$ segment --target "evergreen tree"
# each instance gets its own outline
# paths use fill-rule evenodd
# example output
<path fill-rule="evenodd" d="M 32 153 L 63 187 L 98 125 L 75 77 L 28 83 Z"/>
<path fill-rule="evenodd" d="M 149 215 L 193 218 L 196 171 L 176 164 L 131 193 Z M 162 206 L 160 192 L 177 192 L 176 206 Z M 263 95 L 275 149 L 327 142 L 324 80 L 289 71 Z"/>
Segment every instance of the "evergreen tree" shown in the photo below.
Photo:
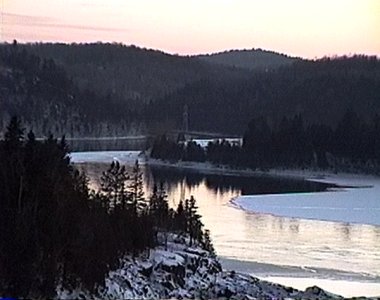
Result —
<path fill-rule="evenodd" d="M 201 217 L 198 213 L 198 207 L 196 206 L 196 202 L 195 197 L 191 196 L 187 203 L 188 232 L 190 236 L 190 246 L 192 246 L 195 241 L 201 242 L 202 240 L 202 234 L 203 236 L 202 229 L 203 225 L 201 221 L 200 222 Z"/>
<path fill-rule="evenodd" d="M 159 226 L 167 230 L 168 229 L 169 211 L 169 207 L 168 203 L 167 198 L 168 197 L 164 188 L 163 183 L 160 183 L 160 188 L 158 192 L 158 196 L 157 209 L 158 214 Z"/>
<path fill-rule="evenodd" d="M 215 250 L 211 240 L 210 233 L 211 232 L 207 229 L 204 231 L 202 243 L 204 249 L 210 252 L 210 253 L 214 258 L 216 255 Z"/>
<path fill-rule="evenodd" d="M 128 177 L 125 168 L 114 162 L 101 178 L 102 188 L 101 193 L 89 192 L 86 175 L 75 170 L 70 163 L 64 138 L 59 142 L 51 136 L 43 142 L 37 141 L 31 131 L 25 143 L 21 142 L 21 124 L 13 120 L 5 141 L 0 141 L 0 277 L 0 294 L 18 298 L 54 298 L 58 284 L 62 284 L 64 288 L 76 288 L 80 282 L 81 287 L 93 291 L 98 284 L 103 284 L 106 274 L 113 268 L 118 267 L 120 256 L 126 253 L 136 253 L 154 245 L 153 225 L 147 214 L 133 215 L 123 201 L 123 197 L 128 197 L 124 183 Z M 17 155 L 10 156 L 9 150 L 14 148 L 17 144 Z"/>
<path fill-rule="evenodd" d="M 174 219 L 175 224 L 175 228 L 180 231 L 186 232 L 186 214 L 184 206 L 182 199 L 181 199 L 177 207 L 175 214 L 175 221 Z"/>
<path fill-rule="evenodd" d="M 113 210 L 117 208 L 117 205 L 121 205 L 123 209 L 124 208 L 131 204 L 129 200 L 126 189 L 126 182 L 129 178 L 125 166 L 120 166 L 120 163 L 117 161 L 113 161 L 109 169 L 102 174 L 101 179 L 101 187 L 103 192 L 106 196 L 104 199 L 109 203 L 105 203 L 108 209 Z"/>
<path fill-rule="evenodd" d="M 10 121 L 9 125 L 7 127 L 6 134 L 5 132 L 4 139 L 7 145 L 17 147 L 21 144 L 24 138 L 24 130 L 21 125 L 21 122 L 17 116 L 13 116 Z"/>
<path fill-rule="evenodd" d="M 152 193 L 149 199 L 149 214 L 154 218 L 156 218 L 158 209 L 158 189 L 156 184 L 154 184 L 153 188 Z"/>
<path fill-rule="evenodd" d="M 147 207 L 147 202 L 144 196 L 143 185 L 143 174 L 140 167 L 138 160 L 136 160 L 133 168 L 132 175 L 130 179 L 131 181 L 128 187 L 129 191 L 129 195 L 131 203 L 132 210 L 136 213 L 142 213 L 146 211 Z"/>

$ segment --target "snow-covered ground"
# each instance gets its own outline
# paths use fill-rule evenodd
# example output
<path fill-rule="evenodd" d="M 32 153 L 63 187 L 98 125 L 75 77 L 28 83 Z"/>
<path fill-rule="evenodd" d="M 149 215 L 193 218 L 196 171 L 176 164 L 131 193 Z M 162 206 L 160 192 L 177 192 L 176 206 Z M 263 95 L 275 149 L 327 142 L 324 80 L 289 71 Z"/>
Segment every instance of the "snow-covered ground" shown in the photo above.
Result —
<path fill-rule="evenodd" d="M 359 273 L 354 273 L 342 271 L 317 268 L 275 265 L 248 261 L 242 261 L 231 259 L 221 258 L 220 260 L 224 270 L 234 270 L 246 274 L 252 275 L 262 280 L 272 282 L 302 290 L 314 285 L 318 286 L 326 291 L 346 297 L 359 297 L 363 296 L 370 297 L 380 297 L 380 283 L 375 279 L 366 278 Z"/>
<path fill-rule="evenodd" d="M 122 164 L 133 163 L 137 160 L 141 162 L 145 161 L 143 157 L 140 156 L 141 151 L 91 151 L 87 152 L 74 152 L 70 153 L 71 163 L 110 163 L 113 161 L 118 161 Z"/>
<path fill-rule="evenodd" d="M 235 145 L 240 146 L 243 144 L 243 139 L 241 138 L 215 138 L 213 139 L 193 139 L 190 141 L 194 142 L 203 148 L 205 148 L 207 147 L 209 143 L 220 143 L 223 141 L 229 142 L 231 145 Z"/>
<path fill-rule="evenodd" d="M 279 194 L 273 195 L 250 195 L 240 196 L 232 200 L 233 204 L 242 209 L 257 213 L 263 213 L 295 218 L 308 219 L 312 219 L 350 223 L 355 223 L 376 225 L 380 225 L 380 178 L 370 176 L 342 174 L 330 174 L 316 177 L 311 176 L 305 177 L 307 180 L 330 183 L 345 186 L 349 186 L 349 188 L 336 189 L 332 191 L 312 193 Z"/>
<path fill-rule="evenodd" d="M 110 136 L 112 137 L 107 136 L 101 137 L 90 137 L 92 136 L 84 137 L 77 137 L 79 138 L 67 137 L 66 140 L 69 141 L 83 141 L 88 140 L 101 141 L 105 141 L 124 140 L 138 140 L 145 139 L 148 137 L 144 135 L 134 135 L 132 136 L 120 136 L 116 137 Z"/>
<path fill-rule="evenodd" d="M 350 280 L 335 280 L 315 278 L 310 278 L 278 277 L 268 277 L 262 278 L 258 277 L 261 279 L 277 283 L 282 285 L 295 287 L 298 289 L 304 290 L 312 284 L 320 287 L 332 293 L 338 294 L 344 297 L 362 297 L 364 292 L 367 297 L 379 297 L 379 284 L 372 282 L 357 282 Z"/>

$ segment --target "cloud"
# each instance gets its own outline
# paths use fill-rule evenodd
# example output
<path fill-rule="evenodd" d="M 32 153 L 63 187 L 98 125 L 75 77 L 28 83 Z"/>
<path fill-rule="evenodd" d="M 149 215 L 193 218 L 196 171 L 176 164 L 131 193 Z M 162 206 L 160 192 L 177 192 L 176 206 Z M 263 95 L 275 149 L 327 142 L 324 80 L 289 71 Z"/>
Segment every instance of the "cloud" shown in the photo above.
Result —
<path fill-rule="evenodd" d="M 23 26 L 44 28 L 65 29 L 69 29 L 85 31 L 92 31 L 115 32 L 128 32 L 128 29 L 124 28 L 116 28 L 108 27 L 94 26 L 75 24 L 65 24 L 61 23 L 56 19 L 48 17 L 35 16 L 10 13 L 2 13 L 3 20 L 3 24 L 11 26 Z"/>
<path fill-rule="evenodd" d="M 31 23 L 35 22 L 40 23 L 47 22 L 51 22 L 55 19 L 49 17 L 45 17 L 28 15 L 19 14 L 3 12 L 2 14 L 3 22 L 6 23 L 10 24 L 15 23 Z"/>

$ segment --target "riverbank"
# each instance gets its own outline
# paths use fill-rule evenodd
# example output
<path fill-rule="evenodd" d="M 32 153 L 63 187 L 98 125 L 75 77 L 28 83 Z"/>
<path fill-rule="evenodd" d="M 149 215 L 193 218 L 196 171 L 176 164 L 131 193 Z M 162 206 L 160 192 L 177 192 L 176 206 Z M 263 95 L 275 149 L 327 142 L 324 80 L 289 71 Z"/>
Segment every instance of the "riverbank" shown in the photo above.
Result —
<path fill-rule="evenodd" d="M 362 296 L 379 298 L 380 294 L 380 285 L 379 278 L 372 278 L 359 273 L 355 273 L 336 270 L 322 269 L 311 267 L 300 267 L 285 265 L 276 265 L 251 261 L 243 261 L 225 258 L 221 258 L 220 261 L 225 271 L 235 270 L 237 272 L 244 274 L 249 274 L 262 280 L 267 281 L 285 286 L 290 286 L 299 290 L 304 290 L 308 287 L 313 286 L 317 286 L 324 290 L 334 294 L 340 295 L 347 298 L 354 297 L 362 297 Z"/>
<path fill-rule="evenodd" d="M 329 170 L 297 169 L 284 169 L 274 168 L 263 171 L 259 170 L 253 170 L 248 168 L 244 169 L 235 169 L 225 165 L 215 165 L 209 162 L 195 162 L 185 161 L 171 162 L 158 159 L 146 158 L 145 163 L 151 165 L 170 168 L 175 168 L 208 174 L 217 174 L 229 176 L 256 176 L 281 177 L 318 182 L 322 182 L 332 184 L 342 188 L 354 188 L 358 187 L 362 188 L 367 187 L 372 187 L 372 184 L 368 184 L 368 180 L 376 179 L 380 179 L 380 177 L 366 174 L 338 173 Z"/>
<path fill-rule="evenodd" d="M 364 182 L 368 179 L 380 178 L 377 176 L 363 174 L 337 173 L 328 170 L 296 169 L 270 169 L 265 171 L 248 169 L 234 169 L 225 165 L 215 165 L 209 162 L 197 162 L 185 161 L 171 162 L 158 159 L 149 158 L 143 151 L 89 151 L 87 152 L 72 152 L 70 155 L 72 163 L 110 163 L 115 160 L 123 164 L 129 163 L 138 160 L 140 164 L 145 164 L 169 168 L 174 168 L 207 174 L 211 174 L 233 176 L 256 176 L 283 177 L 329 183 L 345 187 L 367 187 L 372 186 Z"/>

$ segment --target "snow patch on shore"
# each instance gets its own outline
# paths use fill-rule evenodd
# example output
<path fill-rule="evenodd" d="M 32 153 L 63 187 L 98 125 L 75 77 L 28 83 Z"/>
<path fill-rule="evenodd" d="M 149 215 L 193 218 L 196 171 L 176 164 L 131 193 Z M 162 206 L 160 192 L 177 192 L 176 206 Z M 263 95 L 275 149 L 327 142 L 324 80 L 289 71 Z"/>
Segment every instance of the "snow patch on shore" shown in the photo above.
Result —
<path fill-rule="evenodd" d="M 90 151 L 88 152 L 74 152 L 70 153 L 70 158 L 72 163 L 76 164 L 85 163 L 106 163 L 110 164 L 113 161 L 117 161 L 122 164 L 133 164 L 137 160 L 139 160 L 139 163 L 146 161 L 142 155 L 141 157 L 141 151 Z"/>

